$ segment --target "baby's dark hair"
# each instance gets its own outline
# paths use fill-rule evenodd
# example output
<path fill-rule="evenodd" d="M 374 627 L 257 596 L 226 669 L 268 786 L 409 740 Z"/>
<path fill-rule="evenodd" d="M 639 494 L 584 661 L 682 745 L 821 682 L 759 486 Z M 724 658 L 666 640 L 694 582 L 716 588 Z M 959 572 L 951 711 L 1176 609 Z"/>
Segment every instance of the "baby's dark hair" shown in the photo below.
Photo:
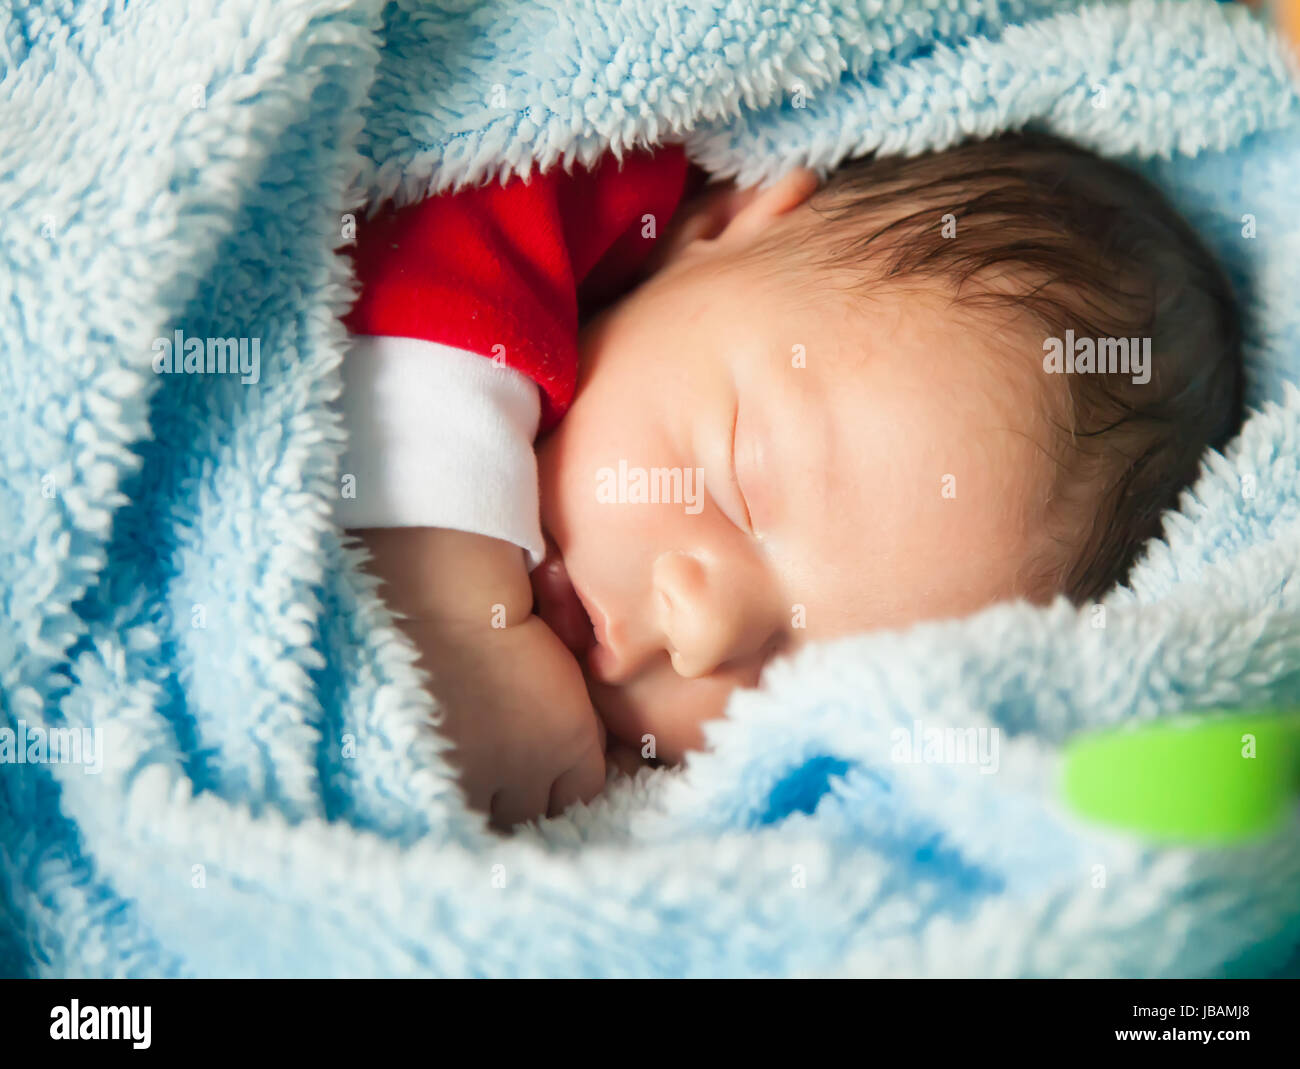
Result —
<path fill-rule="evenodd" d="M 1065 373 L 1059 406 L 1059 442 L 1048 448 L 1059 472 L 1048 505 L 1048 533 L 1059 551 L 1031 564 L 1032 582 L 1084 603 L 1124 580 L 1145 541 L 1159 534 L 1161 515 L 1193 480 L 1207 447 L 1220 449 L 1236 434 L 1242 419 L 1241 317 L 1229 280 L 1199 238 L 1153 185 L 1130 169 L 1047 134 L 1021 132 L 917 157 L 864 158 L 839 167 L 809 203 L 814 210 L 850 225 L 824 229 L 848 236 L 821 249 L 831 265 L 854 270 L 871 265 L 864 282 L 923 280 L 949 283 L 956 304 L 1011 315 L 1023 326 L 1027 312 L 1045 377 L 1051 338 L 1106 340 L 1107 366 L 1120 363 L 1118 339 L 1150 342 L 1149 381 L 1135 382 L 1134 369 Z"/>

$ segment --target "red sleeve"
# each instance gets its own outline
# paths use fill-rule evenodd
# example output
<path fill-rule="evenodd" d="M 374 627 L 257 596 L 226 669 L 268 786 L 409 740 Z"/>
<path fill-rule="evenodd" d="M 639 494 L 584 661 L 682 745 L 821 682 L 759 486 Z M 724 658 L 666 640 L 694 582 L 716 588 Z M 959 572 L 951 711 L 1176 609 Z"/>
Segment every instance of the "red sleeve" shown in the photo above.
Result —
<path fill-rule="evenodd" d="M 542 388 L 542 431 L 554 424 L 571 403 L 577 379 L 578 286 L 598 264 L 602 292 L 630 281 L 681 200 L 688 168 L 681 146 L 669 146 L 653 152 L 636 152 L 619 162 L 607 156 L 590 170 L 559 171 L 434 197 L 399 210 L 389 209 L 361 224 L 354 257 L 362 293 L 345 321 L 352 333 L 419 338 L 502 359 L 534 380 Z"/>

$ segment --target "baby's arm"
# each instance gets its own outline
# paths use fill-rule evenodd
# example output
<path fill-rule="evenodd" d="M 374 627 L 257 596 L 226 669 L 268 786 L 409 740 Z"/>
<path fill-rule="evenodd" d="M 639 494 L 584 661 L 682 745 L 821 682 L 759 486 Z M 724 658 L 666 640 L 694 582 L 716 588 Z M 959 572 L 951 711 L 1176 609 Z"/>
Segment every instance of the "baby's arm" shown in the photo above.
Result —
<path fill-rule="evenodd" d="M 372 555 L 370 570 L 383 581 L 385 599 L 416 648 L 444 711 L 443 732 L 456 745 L 455 758 L 470 805 L 488 813 L 496 824 L 506 826 L 541 815 L 558 813 L 575 800 L 588 800 L 600 792 L 605 782 L 604 730 L 589 701 L 581 671 L 574 657 L 541 619 L 532 614 L 532 593 L 522 549 L 499 539 L 457 530 L 413 527 L 358 530 Z"/>
<path fill-rule="evenodd" d="M 372 553 L 371 570 L 384 581 L 383 595 L 417 649 L 444 712 L 443 731 L 452 742 L 469 802 L 504 825 L 561 809 L 573 800 L 590 798 L 603 787 L 602 728 L 592 710 L 577 662 L 541 619 L 533 616 L 526 561 L 536 564 L 544 555 L 533 442 L 541 412 L 537 386 L 518 372 L 479 356 L 410 337 L 354 337 L 344 368 L 344 415 L 351 442 L 341 470 L 350 475 L 356 495 L 336 503 L 339 522 L 362 536 Z"/>

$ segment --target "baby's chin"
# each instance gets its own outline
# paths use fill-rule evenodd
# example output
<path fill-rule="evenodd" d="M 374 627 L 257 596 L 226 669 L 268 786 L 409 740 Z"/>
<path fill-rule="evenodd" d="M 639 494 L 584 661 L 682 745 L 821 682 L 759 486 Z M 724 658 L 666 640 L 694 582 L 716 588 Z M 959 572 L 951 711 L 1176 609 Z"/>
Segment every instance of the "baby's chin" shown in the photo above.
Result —
<path fill-rule="evenodd" d="M 703 726 L 706 722 L 724 716 L 729 695 L 749 682 L 732 675 L 719 675 L 689 680 L 676 674 L 666 653 L 631 680 L 617 684 L 603 683 L 584 668 L 589 693 L 595 708 L 610 735 L 625 746 L 671 764 L 679 763 L 688 751 L 703 749 L 705 742 Z"/>

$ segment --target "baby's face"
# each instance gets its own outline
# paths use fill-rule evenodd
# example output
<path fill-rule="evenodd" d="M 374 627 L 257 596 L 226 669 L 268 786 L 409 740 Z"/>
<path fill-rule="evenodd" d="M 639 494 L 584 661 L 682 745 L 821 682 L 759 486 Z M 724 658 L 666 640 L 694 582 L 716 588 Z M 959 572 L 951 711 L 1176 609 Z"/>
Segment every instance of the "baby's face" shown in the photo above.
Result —
<path fill-rule="evenodd" d="M 680 241 L 654 276 L 589 324 L 581 337 L 582 364 L 575 402 L 556 430 L 538 446 L 543 525 L 594 625 L 595 641 L 583 662 L 593 700 L 613 736 L 638 749 L 653 734 L 657 756 L 673 761 L 702 744 L 701 722 L 721 714 L 732 689 L 754 685 L 770 657 L 816 639 L 968 612 L 1017 593 L 1026 558 L 1034 551 L 1052 469 L 1038 444 L 1048 439 L 1031 361 L 1003 351 L 986 326 L 977 330 L 940 292 L 879 293 L 871 302 L 783 272 L 781 264 L 746 256 L 757 240 L 828 223 L 805 207 L 806 178 L 794 176 L 762 194 L 739 195 L 702 224 L 679 227 Z"/>

